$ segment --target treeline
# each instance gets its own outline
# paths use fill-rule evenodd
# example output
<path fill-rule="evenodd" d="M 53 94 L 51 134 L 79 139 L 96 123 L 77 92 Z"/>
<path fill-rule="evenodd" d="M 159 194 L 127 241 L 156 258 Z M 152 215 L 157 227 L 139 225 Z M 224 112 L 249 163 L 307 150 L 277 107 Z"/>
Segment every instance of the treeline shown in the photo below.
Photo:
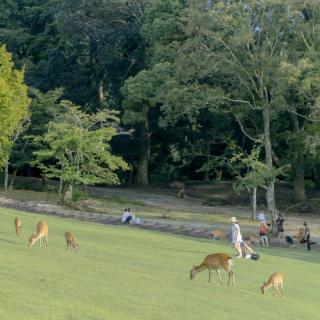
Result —
<path fill-rule="evenodd" d="M 238 188 L 247 189 L 254 200 L 257 186 L 265 188 L 269 209 L 275 214 L 274 183 L 278 177 L 293 183 L 295 202 L 305 201 L 305 179 L 320 188 L 320 158 L 317 151 L 320 145 L 319 108 L 320 80 L 320 2 L 313 0 L 254 0 L 250 1 L 170 0 L 6 0 L 0 4 L 0 40 L 12 54 L 16 68 L 25 70 L 25 82 L 29 88 L 29 119 L 31 123 L 14 142 L 6 163 L 11 173 L 53 175 L 66 181 L 88 184 L 107 182 L 118 183 L 116 178 L 105 177 L 100 168 L 112 168 L 110 174 L 120 168 L 127 170 L 119 176 L 123 183 L 145 186 L 152 182 L 194 179 L 209 181 L 213 179 L 230 178 L 236 179 Z M 76 161 L 71 173 L 64 170 L 74 159 L 73 148 L 71 154 L 60 156 L 66 141 L 60 140 L 61 146 L 53 146 L 55 139 L 48 136 L 52 130 L 58 135 L 77 135 L 78 125 L 89 133 L 99 135 L 99 128 L 109 128 L 113 133 L 102 139 L 111 158 L 116 154 L 126 160 L 117 167 L 107 162 L 91 164 Z M 72 120 L 77 115 L 94 122 L 93 127 L 73 123 L 75 132 L 70 133 Z M 79 159 L 84 154 L 93 155 L 99 151 L 80 150 Z M 58 132 L 54 123 L 69 129 L 68 133 Z M 106 120 L 111 113 L 113 121 Z"/>

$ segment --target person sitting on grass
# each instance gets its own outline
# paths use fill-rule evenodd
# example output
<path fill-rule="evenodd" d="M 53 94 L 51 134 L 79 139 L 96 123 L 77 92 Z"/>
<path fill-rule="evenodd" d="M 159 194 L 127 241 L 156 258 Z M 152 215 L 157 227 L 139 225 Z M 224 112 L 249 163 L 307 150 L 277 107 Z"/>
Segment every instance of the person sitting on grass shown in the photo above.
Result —
<path fill-rule="evenodd" d="M 141 222 L 140 218 L 137 218 L 133 211 L 129 208 L 128 207 L 129 212 L 130 212 L 132 217 L 130 221 L 130 224 L 141 224 Z"/>
<path fill-rule="evenodd" d="M 122 220 L 123 223 L 130 223 L 130 222 L 132 218 L 132 214 L 129 207 L 129 209 L 126 208 L 123 213 Z"/>

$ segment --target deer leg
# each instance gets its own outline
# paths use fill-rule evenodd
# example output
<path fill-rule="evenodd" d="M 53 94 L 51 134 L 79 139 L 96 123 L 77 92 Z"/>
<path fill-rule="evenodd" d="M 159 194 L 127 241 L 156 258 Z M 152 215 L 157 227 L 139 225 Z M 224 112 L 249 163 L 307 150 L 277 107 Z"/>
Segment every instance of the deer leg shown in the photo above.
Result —
<path fill-rule="evenodd" d="M 222 281 L 220 273 L 220 270 L 218 269 L 216 269 L 217 274 L 219 278 L 221 284 L 222 286 Z"/>
<path fill-rule="evenodd" d="M 208 269 L 209 273 L 209 278 L 208 282 L 212 281 L 211 280 L 211 269 Z"/>
<path fill-rule="evenodd" d="M 281 298 L 282 296 L 282 291 L 281 289 L 281 294 L 280 296 L 278 284 L 276 287 L 276 291 L 279 297 Z"/>
<path fill-rule="evenodd" d="M 45 248 L 48 248 L 48 238 L 46 235 L 45 240 Z"/>
<path fill-rule="evenodd" d="M 233 286 L 234 288 L 235 286 L 235 278 L 234 274 L 232 270 L 230 270 L 229 273 L 229 277 L 232 278 Z"/>
<path fill-rule="evenodd" d="M 273 286 L 273 296 L 276 296 L 276 292 L 275 294 L 276 291 L 276 288 L 274 284 Z"/>
<path fill-rule="evenodd" d="M 280 283 L 281 295 L 282 297 L 283 295 L 283 285 L 284 284 Z"/>

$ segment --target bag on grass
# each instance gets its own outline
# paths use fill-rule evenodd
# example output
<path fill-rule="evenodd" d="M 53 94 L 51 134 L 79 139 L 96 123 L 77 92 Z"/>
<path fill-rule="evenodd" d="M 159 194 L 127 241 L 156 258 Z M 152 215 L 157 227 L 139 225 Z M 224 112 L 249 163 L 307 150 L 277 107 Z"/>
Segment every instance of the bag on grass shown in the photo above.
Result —
<path fill-rule="evenodd" d="M 260 256 L 261 255 L 257 253 L 253 253 L 251 256 L 251 259 L 255 260 L 259 260 Z"/>

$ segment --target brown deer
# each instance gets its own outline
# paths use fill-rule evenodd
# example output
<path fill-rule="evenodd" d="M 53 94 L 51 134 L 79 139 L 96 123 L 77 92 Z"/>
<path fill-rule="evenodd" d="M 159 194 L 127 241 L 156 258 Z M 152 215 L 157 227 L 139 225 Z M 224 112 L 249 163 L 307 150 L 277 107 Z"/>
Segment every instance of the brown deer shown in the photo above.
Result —
<path fill-rule="evenodd" d="M 48 246 L 48 224 L 45 222 L 40 221 L 37 225 L 37 234 L 32 234 L 29 239 L 28 245 L 29 247 L 32 246 L 38 241 L 41 248 L 42 239 L 44 238 L 45 243 L 44 247 L 47 248 Z"/>
<path fill-rule="evenodd" d="M 16 217 L 14 221 L 16 233 L 17 237 L 18 236 L 20 235 L 22 226 L 22 222 L 20 218 Z"/>
<path fill-rule="evenodd" d="M 273 295 L 277 294 L 280 298 L 283 296 L 283 274 L 279 272 L 275 272 L 277 273 L 272 274 L 267 282 L 264 282 L 261 288 L 262 294 L 265 294 L 266 290 L 271 287 L 273 288 Z M 281 296 L 279 293 L 278 287 L 280 286 L 281 292 Z"/>
<path fill-rule="evenodd" d="M 259 245 L 261 240 L 259 236 L 257 234 L 253 233 L 247 233 L 243 235 L 244 240 L 249 244 L 252 244 Z"/>
<path fill-rule="evenodd" d="M 222 240 L 226 240 L 226 237 L 223 231 L 218 229 L 214 229 L 212 232 L 213 239 L 215 240 L 217 239 Z"/>
<path fill-rule="evenodd" d="M 67 245 L 67 250 L 68 250 L 70 246 L 70 250 L 71 252 L 72 248 L 76 251 L 80 250 L 79 249 L 79 244 L 78 244 L 75 242 L 76 238 L 75 240 L 75 235 L 70 231 L 66 231 L 65 234 L 65 238 Z"/>
<path fill-rule="evenodd" d="M 232 266 L 232 257 L 229 255 L 225 253 L 215 253 L 217 254 L 212 254 L 205 257 L 204 261 L 198 266 L 193 266 L 193 267 L 190 272 L 190 279 L 193 279 L 197 274 L 198 273 L 207 269 L 208 269 L 209 273 L 209 278 L 208 282 L 210 282 L 211 274 L 211 270 L 213 269 L 216 271 L 220 281 L 220 282 L 222 286 L 222 281 L 220 273 L 220 268 L 222 268 L 226 270 L 229 276 L 228 282 L 228 286 L 230 285 L 230 281 L 232 277 L 233 286 L 235 286 L 235 279 L 233 271 L 231 270 Z"/>

